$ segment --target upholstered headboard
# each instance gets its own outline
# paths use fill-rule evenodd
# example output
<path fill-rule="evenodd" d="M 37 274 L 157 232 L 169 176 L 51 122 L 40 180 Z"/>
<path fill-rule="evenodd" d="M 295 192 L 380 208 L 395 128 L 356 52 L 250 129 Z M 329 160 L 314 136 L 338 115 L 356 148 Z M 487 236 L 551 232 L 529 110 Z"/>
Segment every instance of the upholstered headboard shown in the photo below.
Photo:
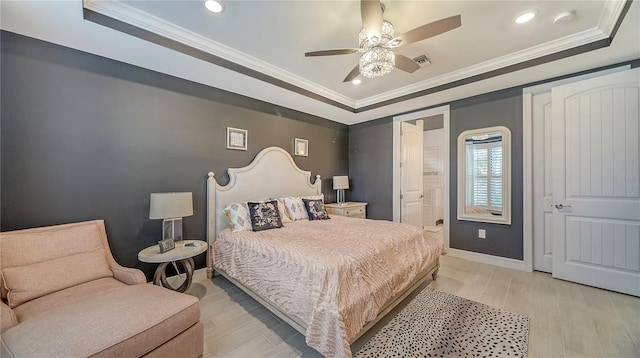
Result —
<path fill-rule="evenodd" d="M 228 222 L 223 212 L 224 208 L 231 203 L 270 198 L 277 198 L 289 196 L 305 196 L 321 194 L 321 183 L 320 176 L 316 175 L 315 183 L 310 183 L 311 172 L 298 168 L 289 153 L 280 147 L 269 147 L 262 150 L 249 165 L 241 168 L 229 168 L 228 172 L 230 179 L 227 185 L 221 186 L 217 183 L 213 172 L 208 173 L 207 184 L 207 242 L 211 245 L 220 231 L 228 227 Z M 207 260 L 208 275 L 212 269 L 210 253 Z"/>

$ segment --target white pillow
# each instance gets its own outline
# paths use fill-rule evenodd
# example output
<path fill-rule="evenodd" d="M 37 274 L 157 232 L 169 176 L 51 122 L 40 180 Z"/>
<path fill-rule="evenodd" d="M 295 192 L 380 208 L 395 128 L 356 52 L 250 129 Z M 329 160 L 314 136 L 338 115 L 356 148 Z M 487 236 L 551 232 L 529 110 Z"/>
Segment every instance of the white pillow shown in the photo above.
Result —
<path fill-rule="evenodd" d="M 227 217 L 230 225 L 231 231 L 252 231 L 252 226 L 249 213 L 249 210 L 246 202 L 244 203 L 233 203 L 224 208 L 223 211 Z"/>
<path fill-rule="evenodd" d="M 285 198 L 279 198 L 275 200 L 277 200 L 278 208 L 280 215 L 282 223 L 292 222 L 293 221 L 289 216 L 285 203 Z"/>
<path fill-rule="evenodd" d="M 308 215 L 305 208 L 303 201 L 300 197 L 285 197 L 284 200 L 287 211 L 291 220 L 295 221 L 300 220 L 308 220 Z"/>

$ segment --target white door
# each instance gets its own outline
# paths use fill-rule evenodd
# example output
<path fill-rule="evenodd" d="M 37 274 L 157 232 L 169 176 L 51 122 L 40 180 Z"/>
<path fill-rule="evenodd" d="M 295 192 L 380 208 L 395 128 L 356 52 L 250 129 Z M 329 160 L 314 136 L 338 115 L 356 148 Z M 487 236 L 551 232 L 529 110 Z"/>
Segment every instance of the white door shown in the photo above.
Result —
<path fill-rule="evenodd" d="M 438 219 L 442 219 L 441 209 L 438 205 L 439 201 L 441 176 L 442 148 L 439 146 L 427 146 L 427 139 L 425 135 L 424 141 L 425 143 L 423 163 L 423 225 L 435 226 Z M 423 132 L 426 134 L 429 132 Z"/>
<path fill-rule="evenodd" d="M 406 223 L 418 226 L 423 226 L 423 153 L 423 121 L 417 121 L 417 125 L 410 124 L 405 122 L 401 122 L 401 133 L 400 137 L 401 153 L 400 173 L 401 193 L 400 207 L 401 211 L 400 215 L 402 223 Z"/>
<path fill-rule="evenodd" d="M 640 68 L 561 86 L 552 89 L 553 111 L 552 131 L 553 233 L 553 277 L 625 293 L 640 296 L 640 183 L 639 178 L 640 156 L 639 140 L 640 92 Z"/>
<path fill-rule="evenodd" d="M 532 125 L 533 137 L 533 172 L 536 178 L 533 182 L 533 229 L 534 257 L 533 264 L 535 270 L 552 273 L 552 210 L 553 206 L 551 168 L 552 162 L 551 158 L 552 108 L 551 104 L 552 100 L 551 92 L 534 95 L 532 99 L 533 113 Z"/>

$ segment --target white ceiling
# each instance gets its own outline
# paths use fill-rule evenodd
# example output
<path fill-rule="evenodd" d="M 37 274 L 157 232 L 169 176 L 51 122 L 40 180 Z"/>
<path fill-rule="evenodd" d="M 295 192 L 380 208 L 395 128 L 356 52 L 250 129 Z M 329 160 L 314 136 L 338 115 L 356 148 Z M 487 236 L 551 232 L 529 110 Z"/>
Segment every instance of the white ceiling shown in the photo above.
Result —
<path fill-rule="evenodd" d="M 357 54 L 321 57 L 304 57 L 306 51 L 358 47 L 357 37 L 361 24 L 359 1 L 225 1 L 225 11 L 219 15 L 206 11 L 201 0 L 177 1 L 107 1 L 85 0 L 85 9 L 187 45 L 189 49 L 201 51 L 257 71 L 258 75 L 249 75 L 211 63 L 205 56 L 198 59 L 82 18 L 82 5 L 79 0 L 63 1 L 1 1 L 2 29 L 71 47 L 238 93 L 347 124 L 383 117 L 478 94 L 629 60 L 640 58 L 640 8 L 636 2 L 632 4 L 610 46 L 547 63 L 440 90 L 434 88 L 513 65 L 610 38 L 626 2 L 613 0 L 561 1 L 385 1 L 384 18 L 394 24 L 396 35 L 433 21 L 460 14 L 462 18 L 461 27 L 429 39 L 398 48 L 397 52 L 412 58 L 426 53 L 434 62 L 410 74 L 397 70 L 382 78 L 366 79 L 358 86 L 341 81 L 357 63 Z M 528 24 L 516 25 L 513 20 L 517 14 L 530 9 L 538 10 L 536 18 Z M 575 20 L 554 25 L 555 15 L 568 10 L 576 10 Z"/>

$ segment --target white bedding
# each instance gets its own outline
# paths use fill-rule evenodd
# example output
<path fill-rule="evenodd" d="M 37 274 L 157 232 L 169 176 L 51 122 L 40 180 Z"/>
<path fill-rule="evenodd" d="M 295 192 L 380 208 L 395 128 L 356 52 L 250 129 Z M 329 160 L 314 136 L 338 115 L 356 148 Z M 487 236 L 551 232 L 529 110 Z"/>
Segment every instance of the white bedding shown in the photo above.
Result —
<path fill-rule="evenodd" d="M 365 324 L 375 318 L 381 308 L 387 301 L 405 288 L 421 272 L 430 266 L 442 254 L 443 244 L 432 235 L 423 236 L 423 230 L 414 226 L 384 221 L 357 219 L 334 216 L 329 220 L 312 221 L 304 220 L 288 223 L 284 228 L 255 232 L 242 231 L 233 233 L 226 229 L 221 232 L 213 245 L 213 266 L 275 304 L 289 315 L 297 317 L 307 325 L 306 343 L 327 357 L 351 357 L 349 341 L 358 334 Z"/>

